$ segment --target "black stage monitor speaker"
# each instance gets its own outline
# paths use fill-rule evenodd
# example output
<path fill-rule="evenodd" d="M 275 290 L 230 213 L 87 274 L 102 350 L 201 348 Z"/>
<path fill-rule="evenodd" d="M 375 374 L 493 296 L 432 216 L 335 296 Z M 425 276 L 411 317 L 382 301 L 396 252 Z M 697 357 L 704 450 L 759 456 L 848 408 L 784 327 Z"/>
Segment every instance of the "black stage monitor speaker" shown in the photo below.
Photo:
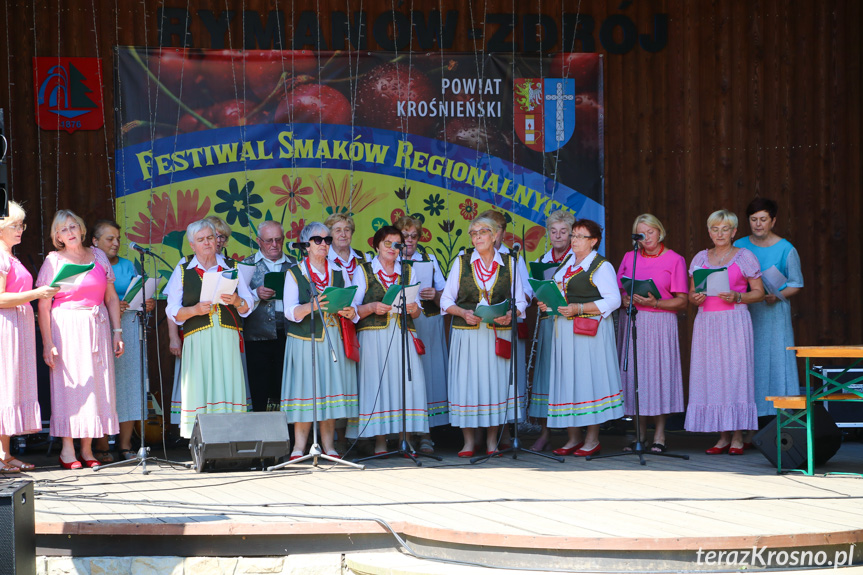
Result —
<path fill-rule="evenodd" d="M 835 455 L 841 446 L 842 438 L 841 432 L 829 414 L 820 403 L 816 402 L 812 407 L 813 418 L 814 466 L 822 465 Z M 805 428 L 795 427 L 785 427 L 782 432 L 781 442 L 782 448 L 782 469 L 798 469 L 805 468 L 807 464 L 807 441 Z M 771 423 L 757 433 L 753 438 L 753 443 L 762 454 L 776 467 L 777 450 L 776 445 L 777 423 L 775 418 Z"/>
<path fill-rule="evenodd" d="M 285 412 L 259 412 L 197 415 L 190 442 L 190 449 L 196 471 L 231 471 L 261 469 L 274 464 L 289 453 L 289 433 Z"/>
<path fill-rule="evenodd" d="M 36 575 L 35 517 L 34 508 L 33 485 L 31 481 L 16 480 L 0 486 L 0 573 L 12 575 Z"/>

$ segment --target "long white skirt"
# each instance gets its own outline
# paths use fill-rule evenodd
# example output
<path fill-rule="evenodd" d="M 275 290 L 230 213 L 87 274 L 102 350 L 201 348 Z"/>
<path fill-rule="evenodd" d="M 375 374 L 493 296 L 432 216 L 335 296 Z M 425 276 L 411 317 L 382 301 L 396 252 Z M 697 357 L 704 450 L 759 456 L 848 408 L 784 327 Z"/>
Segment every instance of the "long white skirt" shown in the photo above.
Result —
<path fill-rule="evenodd" d="M 573 334 L 573 321 L 556 317 L 552 340 L 548 413 L 548 427 L 553 428 L 577 427 L 600 424 L 606 421 L 623 417 L 623 396 L 613 322 L 606 318 L 600 324 L 596 337 Z"/>
<path fill-rule="evenodd" d="M 359 395 L 359 416 L 348 419 L 347 438 L 371 437 L 402 432 L 402 352 L 401 332 L 394 317 L 386 329 L 369 329 L 359 332 L 360 356 L 358 381 Z M 425 380 L 423 366 L 409 335 L 407 349 L 410 356 L 412 379 L 406 382 L 406 431 L 410 433 L 427 433 L 429 429 Z"/>
<path fill-rule="evenodd" d="M 495 355 L 495 331 L 482 323 L 478 329 L 453 329 L 451 333 L 451 345 L 448 370 L 448 383 L 450 407 L 450 424 L 456 427 L 469 428 L 496 426 L 515 419 L 514 393 L 510 385 L 511 361 Z M 497 330 L 497 336 L 508 341 L 512 337 L 509 327 Z M 518 407 L 523 410 L 523 391 L 518 396 Z"/>

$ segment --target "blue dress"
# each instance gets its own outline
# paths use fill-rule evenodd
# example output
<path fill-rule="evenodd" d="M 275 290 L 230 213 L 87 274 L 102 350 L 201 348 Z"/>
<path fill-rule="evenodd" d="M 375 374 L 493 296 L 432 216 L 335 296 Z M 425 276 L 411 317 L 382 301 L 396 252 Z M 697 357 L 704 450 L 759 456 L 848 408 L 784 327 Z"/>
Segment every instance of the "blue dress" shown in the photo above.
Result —
<path fill-rule="evenodd" d="M 115 359 L 116 404 L 119 422 L 134 421 L 139 421 L 143 412 L 141 378 L 141 365 L 142 343 L 139 336 L 140 330 L 137 312 L 128 310 L 121 315 L 121 324 L 125 349 L 124 355 Z M 139 276 L 132 261 L 120 257 L 117 264 L 111 265 L 115 275 L 115 287 L 118 297 L 122 299 L 131 284 Z M 147 386 L 146 361 L 144 379 Z"/>
<path fill-rule="evenodd" d="M 785 348 L 795 345 L 791 319 L 791 307 L 789 302 L 779 300 L 773 305 L 763 301 L 749 306 L 754 335 L 755 400 L 759 417 L 763 416 L 776 415 L 772 404 L 765 400 L 766 396 L 798 395 L 800 384 L 795 353 Z M 760 247 L 753 244 L 748 236 L 734 242 L 735 247 L 745 248 L 754 253 L 758 259 L 762 272 L 774 266 L 789 280 L 780 288 L 793 287 L 802 288 L 804 284 L 800 260 L 798 253 L 791 243 L 783 238 L 771 247 Z"/>

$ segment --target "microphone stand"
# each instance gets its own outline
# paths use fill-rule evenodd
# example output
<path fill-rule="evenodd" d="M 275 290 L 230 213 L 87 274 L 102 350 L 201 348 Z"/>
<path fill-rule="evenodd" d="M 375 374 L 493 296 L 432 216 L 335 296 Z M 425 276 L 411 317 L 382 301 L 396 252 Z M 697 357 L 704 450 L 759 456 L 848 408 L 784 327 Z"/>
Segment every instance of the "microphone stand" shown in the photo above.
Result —
<path fill-rule="evenodd" d="M 327 328 L 326 322 L 318 300 L 319 295 L 313 279 L 305 249 L 302 245 L 299 249 L 301 258 L 304 262 L 309 284 L 309 300 L 311 304 L 310 322 L 311 336 L 311 351 L 313 406 L 312 441 L 308 454 L 302 456 L 296 459 L 287 461 L 274 466 L 267 467 L 265 471 L 275 471 L 290 465 L 304 462 L 312 458 L 312 465 L 318 467 L 318 459 L 322 459 L 335 464 L 343 464 L 363 470 L 365 466 L 331 456 L 323 452 L 318 442 L 318 423 L 317 408 L 318 394 L 317 381 L 315 323 L 315 311 L 317 311 L 324 335 L 334 364 L 338 362 Z M 314 309 L 318 303 L 317 310 Z"/>
<path fill-rule="evenodd" d="M 357 462 L 380 458 L 385 458 L 389 456 L 402 454 L 412 460 L 417 466 L 421 466 L 422 462 L 418 460 L 419 455 L 441 461 L 441 457 L 416 451 L 412 448 L 407 439 L 406 410 L 406 393 L 407 381 L 413 381 L 411 363 L 407 345 L 408 333 L 407 321 L 408 315 L 406 310 L 408 304 L 406 296 L 407 267 L 409 263 L 404 257 L 403 251 L 404 245 L 399 243 L 399 259 L 401 267 L 400 279 L 402 303 L 400 313 L 401 317 L 402 375 L 401 389 L 402 401 L 401 411 L 402 429 L 402 436 L 397 450 L 377 454 L 356 460 Z"/>
<path fill-rule="evenodd" d="M 147 379 L 146 374 L 147 348 L 147 328 L 149 324 L 150 312 L 146 310 L 146 290 L 147 276 L 145 264 L 145 254 L 154 257 L 160 257 L 148 250 L 142 249 L 139 254 L 142 276 L 143 301 L 141 310 L 135 312 L 138 317 L 138 330 L 141 349 L 140 360 L 141 409 L 140 432 L 140 447 L 135 456 L 130 459 L 92 467 L 94 472 L 103 469 L 132 464 L 136 466 L 140 465 L 142 474 L 148 475 L 147 462 L 152 461 L 174 465 L 178 465 L 190 469 L 193 464 L 172 461 L 165 459 L 149 456 L 149 449 L 145 444 L 145 423 L 147 411 Z"/>
<path fill-rule="evenodd" d="M 509 402 L 509 389 L 513 388 L 513 402 L 515 409 L 514 431 L 512 435 L 510 447 L 502 450 L 497 450 L 491 454 L 481 455 L 470 459 L 471 464 L 486 460 L 493 456 L 512 453 L 512 459 L 517 459 L 520 452 L 528 453 L 557 461 L 561 464 L 565 461 L 563 457 L 543 453 L 522 447 L 519 436 L 520 415 L 521 411 L 518 405 L 518 367 L 518 352 L 517 313 L 516 298 L 514 292 L 518 271 L 518 247 L 514 246 L 511 252 L 512 266 L 512 287 L 510 301 L 511 320 L 510 324 L 511 338 L 511 354 L 509 378 L 507 389 L 507 413 Z M 503 425 L 509 425 L 505 418 Z"/>
<path fill-rule="evenodd" d="M 670 453 L 646 452 L 641 435 L 639 389 L 638 356 L 636 318 L 638 311 L 634 304 L 634 294 L 639 240 L 633 240 L 633 261 L 632 280 L 629 292 L 629 304 L 626 311 L 629 318 L 624 338 L 624 361 L 623 370 L 628 372 L 629 352 L 629 342 L 631 337 L 633 352 L 633 377 L 635 401 L 635 417 L 636 439 L 634 448 L 630 451 L 594 456 L 586 456 L 586 460 L 598 459 L 622 456 L 637 455 L 642 466 L 647 465 L 643 455 L 647 453 L 658 456 L 677 458 L 688 460 L 690 456 Z"/>

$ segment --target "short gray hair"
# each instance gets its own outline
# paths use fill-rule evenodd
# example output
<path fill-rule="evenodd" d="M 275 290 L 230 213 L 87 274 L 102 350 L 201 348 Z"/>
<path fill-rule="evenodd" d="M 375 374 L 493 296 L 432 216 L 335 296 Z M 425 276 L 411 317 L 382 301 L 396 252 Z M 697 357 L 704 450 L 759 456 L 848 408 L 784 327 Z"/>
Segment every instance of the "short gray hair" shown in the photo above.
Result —
<path fill-rule="evenodd" d="M 190 245 L 193 245 L 194 240 L 194 236 L 199 232 L 205 228 L 209 228 L 215 235 L 215 230 L 212 223 L 206 219 L 204 219 L 193 222 L 187 226 L 186 231 L 187 239 Z"/>
<path fill-rule="evenodd" d="M 571 229 L 576 219 L 573 214 L 564 210 L 555 210 L 546 218 L 546 228 L 550 228 L 552 224 L 560 222 L 565 224 Z"/>
<path fill-rule="evenodd" d="M 321 231 L 326 235 L 330 235 L 330 229 L 322 223 L 317 221 L 313 221 L 306 224 L 302 231 L 301 230 L 299 241 L 302 242 L 309 242 L 310 238 L 315 235 L 319 235 L 318 232 Z"/>
<path fill-rule="evenodd" d="M 256 232 L 259 237 L 263 234 L 265 228 L 271 226 L 277 226 L 284 234 L 284 229 L 281 224 L 277 221 L 273 220 L 264 220 L 258 224 Z"/>

